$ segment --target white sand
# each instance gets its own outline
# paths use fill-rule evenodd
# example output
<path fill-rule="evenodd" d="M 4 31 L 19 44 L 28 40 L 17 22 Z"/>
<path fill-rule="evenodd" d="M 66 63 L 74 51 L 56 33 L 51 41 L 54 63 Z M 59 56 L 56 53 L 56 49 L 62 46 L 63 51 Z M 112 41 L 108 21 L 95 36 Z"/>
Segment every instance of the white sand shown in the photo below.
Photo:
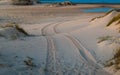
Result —
<path fill-rule="evenodd" d="M 113 36 L 118 36 L 119 34 L 116 29 L 116 27 L 114 28 L 113 29 L 114 25 L 110 27 L 106 27 L 106 25 L 111 19 L 113 17 L 118 13 L 114 12 L 113 12 L 102 18 L 95 19 L 95 20 L 90 22 L 91 18 L 99 16 L 104 14 L 102 13 L 94 13 L 96 14 L 88 13 L 80 13 L 75 14 L 76 13 L 73 9 L 72 12 L 76 15 L 70 15 L 73 13 L 69 13 L 65 16 L 67 12 L 66 10 L 63 11 L 64 14 L 57 14 L 61 11 L 57 12 L 55 10 L 59 10 L 55 8 L 52 8 L 55 12 L 50 12 L 52 13 L 52 18 L 51 16 L 47 17 L 42 15 L 43 19 L 40 19 L 41 24 L 40 22 L 39 24 L 39 17 L 41 18 L 41 16 L 36 15 L 32 17 L 30 13 L 28 11 L 31 11 L 31 6 L 27 12 L 26 10 L 24 13 L 29 13 L 29 17 L 27 14 L 28 17 L 25 16 L 25 18 L 21 17 L 22 14 L 14 10 L 17 10 L 12 8 L 9 9 L 15 11 L 10 11 L 8 12 L 12 14 L 8 14 L 8 17 L 18 15 L 16 16 L 24 19 L 29 22 L 29 23 L 27 22 L 20 23 L 20 27 L 24 29 L 27 33 L 31 35 L 32 36 L 21 36 L 21 33 L 20 33 L 14 29 L 10 29 L 0 28 L 0 34 L 4 35 L 0 38 L 0 75 L 112 75 L 110 74 L 119 75 L 120 73 L 118 72 L 114 73 L 109 70 L 111 68 L 105 69 L 104 68 L 103 62 L 104 64 L 105 62 L 113 57 L 113 49 L 120 45 L 115 43 L 110 44 L 110 42 L 108 41 L 104 41 L 100 43 L 97 43 L 99 39 L 98 38 L 102 36 L 108 36 L 106 35 Z M 20 37 L 12 40 L 7 38 L 4 38 L 8 35 L 13 35 L 13 34 L 17 35 L 19 34 Z M 1 8 L 0 10 L 4 10 L 3 11 L 0 15 L 6 14 L 7 9 L 3 9 Z M 32 22 L 32 24 L 31 25 L 29 20 L 30 18 Z M 40 12 L 38 7 L 36 12 Z M 24 62 L 26 61 L 29 63 L 28 65 Z M 22 10 L 23 10 L 23 7 L 18 8 Z M 49 8 L 47 8 L 43 11 L 45 11 Z M 61 9 L 65 9 L 67 8 L 59 8 Z M 56 15 L 53 15 L 53 13 L 55 13 Z M 67 9 L 68 10 L 70 11 L 72 10 Z M 43 7 L 40 8 L 40 9 L 42 9 Z M 37 19 L 34 18 L 37 17 Z M 11 32 L 8 31 L 10 30 Z"/>

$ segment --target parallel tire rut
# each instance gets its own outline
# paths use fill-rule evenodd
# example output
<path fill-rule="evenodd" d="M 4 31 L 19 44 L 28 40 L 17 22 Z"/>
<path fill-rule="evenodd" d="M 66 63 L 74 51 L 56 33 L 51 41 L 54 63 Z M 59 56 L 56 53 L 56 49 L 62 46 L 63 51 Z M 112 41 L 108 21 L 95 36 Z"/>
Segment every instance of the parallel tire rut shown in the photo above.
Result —
<path fill-rule="evenodd" d="M 62 75 L 61 68 L 60 70 L 60 65 L 58 59 L 57 60 L 56 50 L 53 39 L 51 38 L 53 37 L 47 36 L 46 37 L 48 44 L 47 58 L 46 61 L 46 70 L 45 75 Z"/>

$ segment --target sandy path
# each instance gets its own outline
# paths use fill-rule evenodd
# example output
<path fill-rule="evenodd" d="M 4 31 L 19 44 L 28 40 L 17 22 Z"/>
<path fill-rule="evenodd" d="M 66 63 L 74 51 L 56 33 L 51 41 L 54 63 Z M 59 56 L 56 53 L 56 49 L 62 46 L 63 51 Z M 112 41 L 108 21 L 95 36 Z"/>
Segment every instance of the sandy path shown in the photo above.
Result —
<path fill-rule="evenodd" d="M 64 68 L 62 66 L 62 68 L 60 67 L 62 63 L 59 61 L 63 59 L 59 59 L 59 56 L 58 47 L 56 47 L 55 41 L 53 37 L 52 39 L 52 36 L 57 35 L 64 35 L 60 33 L 59 33 L 57 29 L 56 30 L 56 26 L 60 25 L 61 24 L 66 22 L 66 21 L 62 22 L 51 23 L 45 26 L 41 29 L 42 35 L 44 35 L 46 38 L 48 42 L 48 49 L 46 62 L 46 66 L 47 72 L 45 72 L 45 75 L 58 75 L 56 74 L 61 75 L 63 74 L 64 75 L 63 72 Z M 71 35 L 65 34 L 65 37 L 69 39 L 73 45 L 72 46 L 74 45 L 77 50 L 78 50 L 79 54 L 79 60 L 85 63 L 83 66 L 79 66 L 81 65 L 79 63 L 78 66 L 81 67 L 88 65 L 86 64 L 89 64 L 89 68 L 90 67 L 96 71 L 94 71 L 91 73 L 94 75 L 96 75 L 97 71 L 100 72 L 98 71 L 103 71 L 102 69 L 100 70 L 96 70 L 96 68 L 100 68 L 100 66 L 96 64 L 96 61 L 89 51 L 82 45 L 80 41 L 75 38 Z M 76 72 L 79 71 L 79 68 L 77 69 L 76 70 L 77 71 L 72 74 L 70 75 L 78 75 L 79 73 L 80 72 Z M 77 66 L 78 61 L 74 61 L 74 63 L 72 65 L 76 63 Z M 68 72 L 68 74 L 71 72 L 67 71 L 66 70 L 66 75 Z M 97 66 L 95 68 L 91 67 L 93 66 Z M 67 22 L 71 22 L 72 21 L 67 21 Z M 76 67 L 75 65 L 74 67 Z"/>
<path fill-rule="evenodd" d="M 89 22 L 91 18 L 98 16 L 103 15 L 103 13 L 85 13 L 81 12 L 82 7 L 83 8 L 85 8 L 87 7 L 83 5 L 83 6 L 79 7 L 81 6 L 59 7 L 54 7 L 34 6 L 18 6 L 13 7 L 13 6 L 7 8 L 7 7 L 4 8 L 0 7 L 0 20 L 0 24 L 8 22 L 12 22 L 14 21 L 20 24 L 26 32 L 30 33 L 32 35 L 36 35 L 33 37 L 24 37 L 26 40 L 21 45 L 21 43 L 17 45 L 18 46 L 14 49 L 14 45 L 13 47 L 15 41 L 9 41 L 13 43 L 8 45 L 11 51 L 16 49 L 17 49 L 19 46 L 20 52 L 22 47 L 24 53 L 24 49 L 27 50 L 26 53 L 29 53 L 29 49 L 33 51 L 35 55 L 34 58 L 36 57 L 36 53 L 34 50 L 36 50 L 36 47 L 38 47 L 38 51 L 37 53 L 41 53 L 37 55 L 38 58 L 36 60 L 40 58 L 40 60 L 44 60 L 44 64 L 45 63 L 43 67 L 39 66 L 42 72 L 42 75 L 109 75 L 109 73 L 108 73 L 101 68 L 96 62 L 95 58 L 83 43 L 84 40 L 84 37 L 82 38 L 82 42 L 81 43 L 81 38 L 82 36 L 78 36 L 81 35 L 86 36 L 85 39 L 87 39 L 87 41 L 89 41 L 87 33 L 87 31 L 85 35 L 84 34 L 84 32 L 80 32 L 84 27 L 89 26 Z M 32 44 L 29 48 L 29 44 L 26 43 L 26 46 L 24 46 L 24 44 L 26 41 L 30 41 L 28 43 Z M 30 40 L 32 39 L 36 39 L 36 37 L 42 38 L 35 41 L 31 41 Z M 19 40 L 19 41 L 15 43 L 15 44 L 22 40 L 17 39 Z M 71 33 L 75 31 L 77 33 Z M 31 52 L 30 54 L 32 55 L 33 53 Z M 44 52 L 44 55 L 42 55 L 43 53 L 41 52 Z M 42 65 L 43 65 L 41 61 L 40 63 Z M 93 8 L 93 6 L 89 7 L 92 8 Z M 40 44 L 40 49 L 39 47 Z M 38 72 L 38 67 L 37 70 Z M 35 75 L 37 74 L 32 74 Z M 12 44 L 12 48 L 11 46 Z"/>
<path fill-rule="evenodd" d="M 94 58 L 89 51 L 84 48 L 84 46 L 82 46 L 81 42 L 80 44 L 78 40 L 69 35 L 64 35 L 68 38 L 69 38 L 78 49 L 80 53 L 82 56 L 81 56 L 83 60 L 89 63 L 96 62 Z M 90 62 L 91 61 L 93 62 Z"/>
<path fill-rule="evenodd" d="M 59 59 L 57 59 L 56 50 L 53 39 L 51 38 L 53 37 L 47 36 L 46 37 L 48 44 L 48 49 L 46 62 L 46 66 L 47 72 L 46 71 L 45 75 L 63 75 L 61 71 L 60 64 L 59 63 Z"/>

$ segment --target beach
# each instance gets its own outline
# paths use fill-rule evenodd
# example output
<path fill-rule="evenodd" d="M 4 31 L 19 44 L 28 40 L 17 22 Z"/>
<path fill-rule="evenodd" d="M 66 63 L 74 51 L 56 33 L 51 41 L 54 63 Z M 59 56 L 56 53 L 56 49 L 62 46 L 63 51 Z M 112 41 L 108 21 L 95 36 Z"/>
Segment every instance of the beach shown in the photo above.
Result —
<path fill-rule="evenodd" d="M 114 8 L 116 9 L 120 7 L 120 5 L 116 5 L 96 4 L 80 4 L 68 6 L 57 6 L 49 4 L 42 4 L 23 6 L 12 5 L 8 2 L 1 2 L 0 5 L 0 75 L 118 75 L 120 74 L 120 70 L 118 69 L 119 70 L 114 69 L 114 65 L 107 67 L 105 66 L 106 62 L 110 60 L 114 57 L 115 51 L 114 49 L 116 49 L 120 46 L 119 41 L 120 43 L 120 35 L 118 31 L 119 25 L 118 21 L 113 22 L 109 24 L 109 23 L 115 16 L 119 14 L 119 12 L 114 10 L 107 14 L 106 14 L 109 10 Z M 107 8 L 111 8 L 105 12 L 86 12 L 83 10 L 94 8 Z M 108 23 L 110 26 L 107 27 Z"/>

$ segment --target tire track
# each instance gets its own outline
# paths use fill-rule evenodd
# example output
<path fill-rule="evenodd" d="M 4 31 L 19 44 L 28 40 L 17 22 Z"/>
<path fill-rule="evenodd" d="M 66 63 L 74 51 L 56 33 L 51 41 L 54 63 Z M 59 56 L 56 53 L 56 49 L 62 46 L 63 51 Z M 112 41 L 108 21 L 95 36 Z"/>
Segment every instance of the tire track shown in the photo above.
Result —
<path fill-rule="evenodd" d="M 61 20 L 60 22 L 52 23 L 49 24 L 43 27 L 41 30 L 43 36 L 52 35 L 52 34 L 53 33 L 49 34 L 51 32 L 47 32 L 47 29 L 48 31 L 50 26 L 51 28 L 55 35 L 56 34 L 57 34 L 55 27 L 56 26 L 62 23 Z M 52 26 L 53 26 L 53 27 L 52 28 Z"/>
<path fill-rule="evenodd" d="M 58 32 L 57 27 L 61 24 L 66 22 L 60 22 L 60 23 L 55 25 L 53 28 L 55 33 L 58 34 L 59 34 L 59 30 Z"/>
<path fill-rule="evenodd" d="M 69 22 L 75 20 L 80 20 L 78 19 L 74 19 L 70 20 L 64 21 L 59 24 L 55 25 L 53 29 L 54 29 L 55 33 L 57 34 L 61 33 L 61 32 L 57 30 L 57 27 L 61 24 Z"/>
<path fill-rule="evenodd" d="M 83 58 L 83 60 L 87 61 L 88 62 L 92 63 L 92 62 L 96 62 L 94 58 L 89 51 L 86 50 L 79 41 L 80 40 L 75 39 L 74 37 L 69 35 L 64 35 L 72 41 L 72 42 L 78 49 Z M 90 61 L 91 61 L 91 62 L 90 62 Z"/>
<path fill-rule="evenodd" d="M 41 29 L 42 35 L 45 36 L 46 34 L 46 28 L 54 24 L 55 23 L 51 23 L 45 26 Z"/>
<path fill-rule="evenodd" d="M 60 34 L 60 33 L 57 29 L 56 27 L 61 24 L 65 22 L 66 21 L 62 22 L 62 21 L 60 22 L 52 23 L 47 25 L 44 27 L 43 27 L 41 31 L 42 31 L 42 35 L 46 37 L 47 41 L 48 46 L 47 44 L 48 49 L 47 54 L 46 62 L 45 75 L 64 75 L 64 71 L 63 73 L 64 68 L 61 68 L 61 65 L 59 61 L 60 61 L 58 56 L 57 55 L 57 49 L 56 49 L 54 41 L 52 37 L 52 33 L 49 32 L 51 31 L 55 34 Z M 80 62 L 76 62 L 76 65 L 73 67 L 76 68 L 72 70 L 75 70 L 74 74 L 70 74 L 73 75 L 78 75 L 81 68 L 83 68 L 88 65 L 90 69 L 93 69 L 92 74 L 92 75 L 96 75 L 97 71 L 100 71 L 96 68 L 102 69 L 98 66 L 100 65 L 96 65 L 96 62 L 94 58 L 88 50 L 81 44 L 79 40 L 74 37 L 70 35 L 65 35 L 69 40 L 70 38 L 70 40 L 76 47 L 79 51 L 81 60 L 83 60 L 83 63 L 86 64 L 82 66 L 84 67 L 81 66 L 80 67 Z M 48 32 L 47 30 L 50 29 L 51 28 L 53 29 Z M 49 35 L 50 33 L 50 37 Z"/>
<path fill-rule="evenodd" d="M 52 28 L 54 33 L 56 34 L 60 33 L 57 29 L 57 28 L 60 24 L 65 23 L 73 20 L 68 20 L 66 21 L 61 21 L 53 23 L 51 23 L 45 26 L 41 29 L 42 35 L 45 36 L 49 34 L 47 34 L 47 30 L 50 26 L 54 26 Z M 76 20 L 78 19 L 73 19 Z"/>
<path fill-rule="evenodd" d="M 84 64 L 88 65 L 92 70 L 93 68 L 93 72 L 92 75 L 97 75 L 95 74 L 99 71 L 105 71 L 97 64 L 96 63 L 96 62 L 94 58 L 89 51 L 86 50 L 80 42 L 80 41 L 75 38 L 74 37 L 69 35 L 64 35 L 69 39 L 70 39 L 75 46 L 76 46 L 80 53 L 80 55 L 82 59 L 84 62 Z M 107 73 L 106 70 L 105 72 Z M 83 68 L 82 66 L 81 68 Z"/>
<path fill-rule="evenodd" d="M 53 37 L 47 36 L 46 37 L 48 44 L 47 48 L 48 46 L 48 48 L 46 62 L 46 70 L 45 75 L 63 75 L 61 71 L 61 69 L 59 61 L 56 54 L 56 50 L 53 39 L 51 38 Z"/>

